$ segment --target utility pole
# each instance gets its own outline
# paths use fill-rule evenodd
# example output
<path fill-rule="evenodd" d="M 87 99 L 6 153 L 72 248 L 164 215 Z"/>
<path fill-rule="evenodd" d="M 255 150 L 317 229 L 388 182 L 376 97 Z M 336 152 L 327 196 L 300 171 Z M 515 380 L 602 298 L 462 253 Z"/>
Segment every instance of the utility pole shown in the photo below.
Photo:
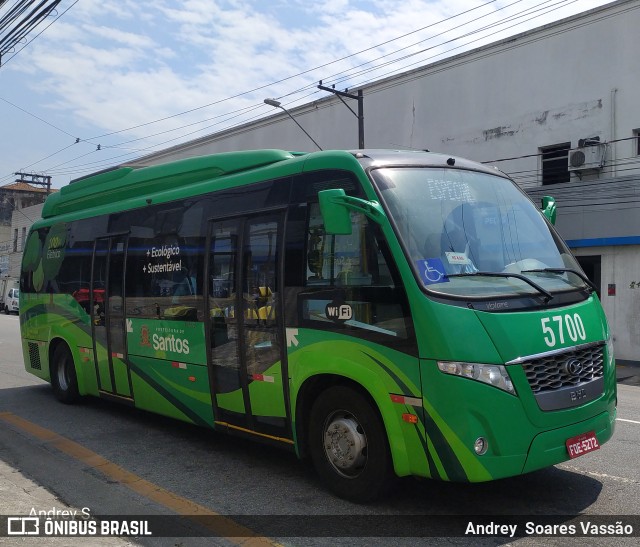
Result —
<path fill-rule="evenodd" d="M 17 177 L 14 182 L 21 182 L 26 183 L 32 185 L 37 185 L 42 186 L 47 189 L 47 194 L 49 194 L 51 190 L 51 176 L 41 175 L 36 174 L 32 173 L 25 173 L 17 172 L 13 174 Z"/>
<path fill-rule="evenodd" d="M 363 94 L 362 89 L 358 90 L 357 95 L 348 92 L 348 88 L 343 91 L 336 90 L 334 85 L 330 88 L 322 85 L 322 80 L 320 80 L 317 88 L 335 94 L 351 112 L 355 115 L 358 120 L 359 149 L 364 149 L 364 124 L 363 101 Z M 358 111 L 357 113 L 344 101 L 343 97 L 349 98 L 358 101 Z"/>

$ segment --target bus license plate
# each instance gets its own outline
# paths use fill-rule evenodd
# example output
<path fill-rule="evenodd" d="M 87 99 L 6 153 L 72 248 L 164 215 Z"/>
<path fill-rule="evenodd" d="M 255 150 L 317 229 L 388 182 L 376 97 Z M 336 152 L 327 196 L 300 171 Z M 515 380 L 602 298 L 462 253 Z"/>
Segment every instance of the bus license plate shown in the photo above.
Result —
<path fill-rule="evenodd" d="M 599 449 L 600 447 L 596 437 L 595 432 L 591 431 L 566 440 L 566 445 L 568 453 L 571 459 L 581 456 L 589 452 Z"/>

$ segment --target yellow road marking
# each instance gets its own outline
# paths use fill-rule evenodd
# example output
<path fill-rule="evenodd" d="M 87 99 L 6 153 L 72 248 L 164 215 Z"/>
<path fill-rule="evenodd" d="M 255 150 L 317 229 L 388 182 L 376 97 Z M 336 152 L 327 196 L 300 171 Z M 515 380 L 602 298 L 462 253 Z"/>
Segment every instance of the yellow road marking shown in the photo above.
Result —
<path fill-rule="evenodd" d="M 60 451 L 90 467 L 99 471 L 104 475 L 155 502 L 187 518 L 192 517 L 213 516 L 218 517 L 210 522 L 194 519 L 197 523 L 229 541 L 235 544 L 249 547 L 280 546 L 277 542 L 264 537 L 226 517 L 192 501 L 176 494 L 138 476 L 117 465 L 85 447 L 50 430 L 33 423 L 9 412 L 1 412 L 0 419 L 26 432 L 32 436 L 54 447 Z"/>

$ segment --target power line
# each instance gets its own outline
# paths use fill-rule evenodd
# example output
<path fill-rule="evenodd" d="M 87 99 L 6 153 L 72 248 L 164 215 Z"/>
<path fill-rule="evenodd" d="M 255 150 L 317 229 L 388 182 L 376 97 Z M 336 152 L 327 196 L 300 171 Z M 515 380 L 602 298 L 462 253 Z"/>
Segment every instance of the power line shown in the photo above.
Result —
<path fill-rule="evenodd" d="M 370 79 L 362 81 L 352 85 L 351 87 L 359 87 L 371 84 L 402 72 L 406 72 L 411 67 L 418 65 L 422 65 L 426 62 L 466 47 L 474 43 L 485 40 L 490 37 L 504 32 L 518 26 L 524 22 L 528 22 L 532 20 L 567 6 L 579 0 L 559 0 L 561 5 L 547 6 L 547 11 L 510 26 L 485 35 L 452 48 L 401 66 L 392 70 L 377 76 L 375 81 Z M 455 42 L 459 38 L 454 38 L 421 51 L 420 53 L 425 53 L 438 47 L 445 44 Z M 402 84 L 390 82 L 385 86 L 373 91 L 369 91 L 370 94 L 385 90 Z M 379 68 L 375 67 L 356 74 L 357 75 L 368 73 Z M 486 30 L 496 26 L 502 23 L 495 23 L 480 30 Z M 415 55 L 411 54 L 398 60 L 404 60 Z M 475 32 L 464 34 L 463 37 L 469 36 Z M 426 76 L 420 76 L 412 79 L 419 79 Z M 382 66 L 386 66 L 392 63 L 386 63 Z M 447 70 L 452 67 L 448 67 L 442 70 Z M 508 17 L 504 21 L 508 22 Z M 459 64 L 464 64 L 468 61 Z"/>
<path fill-rule="evenodd" d="M 358 54 L 369 50 L 379 46 L 373 46 L 371 47 L 351 55 L 343 57 L 337 60 L 330 63 L 326 63 L 315 68 L 304 71 L 292 76 L 279 80 L 276 82 L 263 86 L 258 87 L 240 94 L 237 94 L 231 97 L 228 97 L 207 105 L 193 109 L 167 117 L 157 120 L 129 128 L 110 133 L 103 134 L 93 138 L 94 139 L 119 133 L 144 126 L 171 118 L 203 108 L 222 102 L 226 100 L 250 93 L 257 90 L 288 80 L 289 80 L 298 76 L 306 74 L 312 71 L 322 67 L 327 66 Z M 541 6 L 542 4 L 546 4 L 551 0 L 547 0 L 542 3 L 507 17 L 489 25 L 481 29 L 477 29 L 456 38 L 448 40 L 437 45 L 426 49 L 421 51 L 422 53 L 433 48 L 453 41 L 458 40 L 464 37 L 472 35 L 500 25 L 504 25 L 505 23 L 512 22 L 515 17 L 519 15 L 519 18 L 525 17 L 531 15 L 531 11 L 533 8 Z M 218 125 L 229 121 L 232 119 L 237 118 L 255 111 L 260 107 L 262 107 L 261 103 L 260 105 L 255 105 L 234 111 L 232 113 L 228 113 L 222 114 L 210 119 L 218 119 L 223 118 L 227 115 L 226 119 L 217 122 L 213 125 Z M 115 148 L 121 145 L 139 141 L 145 139 L 149 138 L 152 136 L 156 136 L 177 131 L 183 128 L 201 124 L 205 120 L 200 120 L 200 121 L 189 124 L 170 130 L 163 131 L 152 135 L 131 140 L 122 142 L 118 144 L 107 146 L 104 148 Z M 183 138 L 206 130 L 211 128 L 213 126 L 208 126 L 188 133 L 180 135 L 173 139 L 168 140 L 163 143 L 156 144 L 146 148 L 148 150 L 162 145 L 167 143 L 182 139 Z M 383 43 L 384 44 L 391 42 L 400 38 L 419 31 L 429 27 L 457 17 L 462 14 L 458 14 L 444 20 L 411 32 Z M 236 128 L 241 124 L 260 117 L 254 115 L 247 119 L 246 118 L 238 124 L 235 124 L 227 127 L 226 130 Z M 91 153 L 84 154 L 61 164 L 56 165 L 51 169 L 56 169 L 61 166 L 72 162 L 77 160 L 90 154 Z M 374 66 L 371 70 L 378 70 L 384 66 L 386 66 L 391 63 L 400 61 L 406 58 L 405 56 L 401 59 L 397 59 L 393 61 L 389 61 L 381 65 Z M 554 6 L 546 6 L 549 8 L 560 5 L 563 7 L 569 3 L 574 3 L 572 2 L 567 2 L 567 0 L 563 0 L 563 1 L 553 5 Z M 309 88 L 309 86 L 304 86 L 298 90 L 290 93 L 285 96 L 289 96 L 302 91 Z M 388 57 L 388 56 L 403 50 L 407 47 L 405 47 L 384 56 L 378 58 L 377 60 Z M 347 77 L 348 72 L 354 70 L 354 68 L 349 69 L 349 71 L 342 72 L 337 75 L 344 74 L 343 79 Z M 384 76 L 391 74 L 400 70 L 406 69 L 406 67 L 402 67 L 391 72 L 389 72 Z M 503 32 L 518 25 L 512 25 L 504 29 L 499 32 Z M 458 28 L 465 25 L 458 25 L 457 27 L 453 27 L 453 29 L 449 29 L 445 32 L 449 32 Z M 493 2 L 488 2 L 484 4 L 473 9 L 476 9 L 485 6 Z M 372 92 L 377 92 L 392 86 L 384 86 L 386 87 L 374 91 Z M 57 152 L 58 153 L 71 146 L 69 145 Z M 469 42 L 458 47 L 462 47 L 474 42 Z M 332 107 L 332 104 L 327 104 L 322 107 Z M 364 83 L 358 85 L 365 85 L 371 81 L 365 81 Z M 448 52 L 441 53 L 438 55 L 442 55 L 451 51 L 450 49 Z M 527 21 L 533 19 L 533 17 L 528 17 Z M 231 116 L 231 114 L 239 112 L 239 114 L 235 115 Z M 364 66 L 371 63 L 367 63 L 358 66 Z M 130 156 L 133 154 L 126 154 L 122 156 Z M 508 4 L 510 6 L 519 2 L 513 2 L 513 4 Z M 486 36 L 479 39 L 485 39 L 488 37 Z M 301 99 L 299 98 L 294 101 L 297 102 Z M 473 10 L 467 10 L 467 12 L 461 12 L 466 13 Z M 362 70 L 359 74 L 365 73 Z M 307 94 L 307 97 L 314 94 Z M 56 153 L 54 153 L 46 158 L 50 157 Z M 555 7 L 552 11 L 559 8 Z M 434 37 L 431 37 L 426 40 L 432 39 Z M 491 36 L 496 33 L 493 33 L 488 36 Z M 417 43 L 427 41 L 423 40 Z M 413 56 L 416 54 L 412 54 L 409 56 Z M 424 58 L 423 60 L 418 62 L 424 62 Z M 522 21 L 517 24 L 520 24 L 524 21 Z M 443 34 L 441 33 L 435 36 Z M 38 161 L 44 161 L 43 159 Z M 99 163 L 98 161 L 93 163 Z M 548 13 L 549 11 L 545 12 Z"/>
<path fill-rule="evenodd" d="M 370 47 L 318 66 L 298 73 L 294 75 L 252 89 L 220 100 L 169 116 L 127 128 L 116 131 L 95 136 L 88 139 L 77 139 L 76 142 L 83 141 L 90 142 L 105 137 L 139 128 L 180 116 L 236 98 L 283 82 L 331 65 L 374 49 L 416 33 L 472 12 L 496 2 L 498 0 L 490 0 L 482 4 L 436 22 Z M 5 101 L 26 113 L 35 117 L 68 135 L 72 136 L 67 132 L 47 122 L 12 103 Z M 48 156 L 31 164 L 32 165 L 59 153 L 69 147 L 65 147 Z M 182 126 L 173 130 L 179 129 L 186 126 Z M 69 9 L 68 7 L 62 15 Z M 517 0 L 517 3 L 523 0 Z M 141 138 L 134 140 L 143 140 Z M 76 4 L 77 0 L 71 7 Z M 188 124 L 187 126 L 196 124 Z M 226 115 L 224 114 L 217 117 Z"/>
<path fill-rule="evenodd" d="M 284 96 L 289 96 L 298 92 L 303 91 L 310 88 L 312 86 L 310 85 L 306 86 L 305 86 L 294 92 L 290 92 L 289 94 L 279 96 L 279 98 L 286 97 Z M 560 5 L 561 3 L 563 8 L 565 4 L 566 5 L 576 2 L 578 0 L 561 0 Z M 508 22 L 511 17 L 513 17 L 514 16 L 510 16 L 510 17 L 493 24 L 486 27 L 487 28 L 491 28 L 492 26 L 496 26 L 497 24 L 501 24 L 506 21 Z M 370 83 L 370 81 L 364 81 L 366 82 L 362 82 L 357 85 L 351 87 L 359 87 L 368 83 Z M 460 38 L 455 38 L 457 39 L 448 40 L 444 42 L 432 47 L 438 47 L 438 45 L 440 45 L 453 41 Z M 503 30 L 499 32 L 502 32 L 511 28 L 518 25 L 512 25 L 506 29 L 501 29 Z M 311 96 L 309 95 L 317 94 L 317 91 L 314 91 L 314 93 L 306 95 L 304 98 Z M 334 106 L 331 104 L 327 104 L 329 105 L 324 105 L 324 107 L 330 107 Z M 555 9 L 560 9 L 556 7 L 552 10 L 549 11 L 555 11 Z M 551 0 L 547 0 L 542 4 L 549 2 Z M 287 105 L 293 104 L 294 101 L 292 101 Z M 530 11 L 531 9 L 532 8 L 527 8 L 529 9 L 524 11 Z M 466 36 L 474 33 L 468 33 L 467 35 L 463 35 Z M 295 101 L 295 102 L 299 102 L 300 98 Z M 528 21 L 534 18 L 530 18 L 526 20 Z M 554 4 L 555 7 L 559 4 Z M 486 37 L 486 36 L 482 38 L 483 39 L 487 38 Z M 424 62 L 424 60 L 423 60 L 419 62 Z M 315 88 L 315 82 L 313 85 Z M 519 2 L 515 2 L 513 4 L 517 3 Z M 463 45 L 467 45 L 469 44 L 465 44 Z M 434 48 L 430 48 L 428 49 L 432 49 Z M 494 32 L 492 35 L 495 34 Z M 522 13 L 524 12 L 519 12 Z M 518 15 L 520 14 L 515 14 Z M 459 46 L 462 47 L 464 46 Z M 456 49 L 458 48 L 453 48 Z M 448 50 L 451 51 L 453 50 Z M 382 56 L 385 57 L 387 56 Z M 385 76 L 387 75 L 382 75 Z M 323 80 L 324 82 L 324 77 Z"/>
<path fill-rule="evenodd" d="M 217 101 L 162 118 L 127 128 L 112 132 L 103 134 L 91 138 L 96 139 L 128 131 L 170 119 L 212 106 L 219 104 L 223 102 L 255 92 L 310 73 L 378 48 L 382 46 L 448 21 L 476 10 L 496 2 L 498 0 L 490 0 L 480 5 L 433 23 L 380 43 L 331 61 L 286 77 L 271 83 L 260 86 Z"/>
<path fill-rule="evenodd" d="M 426 39 L 414 43 L 351 68 L 345 71 L 330 76 L 322 79 L 328 83 L 337 84 L 343 82 L 352 77 L 374 71 L 387 66 L 442 46 L 448 43 L 454 42 L 471 35 L 501 24 L 508 21 L 518 14 L 514 14 L 484 27 L 444 41 L 419 51 L 407 54 L 399 58 L 390 60 L 378 65 L 374 65 L 370 68 L 353 73 L 357 69 L 370 65 L 379 60 L 384 59 L 418 45 L 422 43 L 444 35 L 452 31 L 464 27 L 471 22 L 466 22 L 454 27 L 445 30 Z M 481 19 L 494 15 L 499 11 L 509 8 L 523 1 L 524 0 L 518 0 L 497 9 L 493 12 L 485 14 L 474 19 L 473 24 Z M 525 13 L 533 8 L 528 8 L 518 13 Z M 365 84 L 361 83 L 351 87 L 358 87 Z M 548 3 L 553 0 L 545 0 L 542 4 Z M 567 2 L 570 0 L 559 0 L 562 2 Z"/>
<path fill-rule="evenodd" d="M 26 39 L 27 34 L 33 30 L 48 16 L 53 13 L 61 0 L 52 0 L 51 4 L 47 5 L 48 0 L 43 0 L 36 9 L 33 10 L 19 25 L 18 31 L 14 30 L 5 38 L 4 45 L 0 41 L 0 66 L 6 65 L 10 61 L 19 53 L 36 39 L 61 17 L 69 11 L 79 0 L 76 0 L 50 23 L 22 47 L 16 51 L 7 59 L 2 60 L 2 55 L 12 50 L 17 44 Z M 19 1 L 17 6 L 20 10 L 24 4 L 32 4 L 33 2 Z M 0 20 L 0 31 L 3 29 L 2 20 Z M 12 15 L 11 22 L 15 19 Z M 40 11 L 36 12 L 39 7 Z"/>
<path fill-rule="evenodd" d="M 63 133 L 68 136 L 76 138 L 75 136 L 63 129 L 55 125 L 35 114 L 25 109 L 2 97 L 0 97 L 0 100 L 21 111 L 30 116 L 51 127 Z"/>
<path fill-rule="evenodd" d="M 178 137 L 177 138 L 166 141 L 162 144 L 166 144 L 168 142 L 174 141 L 184 137 L 187 136 L 187 135 L 182 135 Z M 202 131 L 203 131 L 207 128 L 204 128 L 197 131 L 189 133 L 188 135 L 189 135 Z M 505 19 L 498 22 L 500 23 L 507 21 L 508 23 L 509 18 Z M 562 0 L 561 4 L 562 3 L 566 4 L 568 0 Z M 259 116 L 255 116 L 250 119 L 253 119 L 261 117 Z M 181 128 L 178 128 L 174 130 L 166 131 L 167 132 L 175 131 Z M 499 23 L 493 23 L 495 24 L 489 26 L 489 27 L 486 28 L 489 28 L 492 26 L 494 26 Z M 551 0 L 547 0 L 542 4 L 548 3 Z M 503 31 L 513 27 L 514 25 L 511 26 L 506 29 L 503 29 Z M 301 90 L 308 88 L 308 86 L 304 86 L 306 87 L 301 88 Z M 303 74 L 309 72 L 310 71 L 306 71 L 302 73 L 299 74 Z M 247 123 L 247 120 L 245 120 L 241 123 Z M 445 43 L 452 41 L 453 40 L 447 40 Z M 137 140 L 142 140 L 142 138 L 138 138 L 140 139 L 134 139 Z M 531 7 L 529 9 L 524 11 L 530 11 Z M 519 13 L 515 15 L 518 15 L 523 12 L 519 12 Z M 268 87 L 266 86 L 261 86 L 261 89 L 263 87 Z M 233 127 L 238 127 L 236 126 L 230 126 Z M 132 142 L 130 141 L 124 141 L 127 142 Z M 513 4 L 517 3 L 519 2 L 513 2 L 515 3 Z M 573 0 L 571 1 L 575 1 L 577 0 Z M 256 89 L 260 89 L 260 88 L 256 88 Z M 261 106 L 263 105 L 259 105 L 257 106 Z M 330 106 L 332 105 L 328 105 L 326 106 Z M 83 156 L 80 157 L 84 157 L 84 154 Z M 452 18 L 447 18 L 450 19 Z M 436 47 L 438 46 L 433 46 Z M 332 63 L 327 63 L 330 64 Z M 252 109 L 251 107 L 250 110 Z M 100 135 L 103 136 L 105 135 Z M 98 137 L 93 137 L 96 138 Z"/>

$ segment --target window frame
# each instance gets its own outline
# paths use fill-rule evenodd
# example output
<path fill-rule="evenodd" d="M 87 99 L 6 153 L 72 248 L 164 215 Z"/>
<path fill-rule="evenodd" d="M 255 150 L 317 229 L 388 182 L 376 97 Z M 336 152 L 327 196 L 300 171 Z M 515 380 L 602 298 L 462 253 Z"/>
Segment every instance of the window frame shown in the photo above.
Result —
<path fill-rule="evenodd" d="M 307 263 L 310 221 L 313 207 L 318 201 L 316 186 L 322 178 L 324 171 L 316 171 L 302 175 L 298 183 L 314 191 L 299 191 L 298 196 L 305 201 L 298 203 L 292 200 L 292 209 L 304 208 L 304 229 L 296 234 L 298 241 L 292 241 L 287 234 L 287 254 L 294 245 L 302 248 L 296 269 L 298 274 L 289 276 L 285 276 L 287 299 L 295 299 L 295 307 L 293 302 L 289 302 L 291 313 L 295 313 L 295 322 L 296 326 L 350 336 L 392 348 L 407 354 L 417 356 L 418 351 L 410 304 L 395 259 L 379 225 L 370 220 L 367 229 L 371 231 L 379 252 L 384 258 L 393 286 L 384 287 L 373 285 L 307 285 Z M 348 324 L 346 321 L 319 321 L 305 318 L 304 313 L 305 302 L 309 300 L 325 300 L 343 296 L 345 301 L 355 301 L 376 304 L 375 293 L 388 292 L 380 301 L 399 304 L 402 315 L 398 319 L 403 321 L 403 334 L 399 336 L 385 333 L 383 328 L 364 328 Z M 364 192 L 361 183 L 352 171 L 341 171 L 340 176 L 350 180 L 351 187 L 346 194 L 363 196 Z M 335 170 L 326 170 L 327 182 L 325 188 L 341 186 L 331 185 L 336 175 Z M 291 285 L 293 278 L 296 278 L 296 287 Z"/>
<path fill-rule="evenodd" d="M 539 148 L 540 160 L 540 180 L 542 186 L 565 183 L 571 181 L 571 173 L 568 166 L 568 160 L 571 149 L 571 141 L 557 144 L 545 146 Z M 557 163 L 559 167 L 549 167 L 551 162 Z M 545 161 L 547 166 L 545 169 Z M 550 169 L 553 172 L 549 173 Z"/>

